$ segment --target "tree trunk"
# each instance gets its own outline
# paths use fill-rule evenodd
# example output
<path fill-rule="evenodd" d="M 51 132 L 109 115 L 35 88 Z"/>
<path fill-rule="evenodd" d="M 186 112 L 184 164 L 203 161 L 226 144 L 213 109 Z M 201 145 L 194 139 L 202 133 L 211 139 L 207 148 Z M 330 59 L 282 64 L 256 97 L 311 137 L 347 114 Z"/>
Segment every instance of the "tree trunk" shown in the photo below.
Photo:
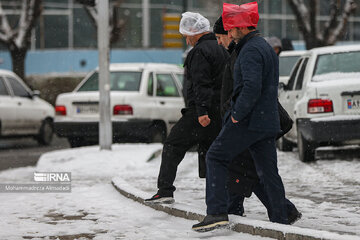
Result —
<path fill-rule="evenodd" d="M 27 80 L 25 78 L 24 80 L 25 74 L 25 60 L 27 52 L 27 49 L 20 49 L 14 48 L 16 49 L 11 49 L 10 52 L 12 60 L 12 66 L 13 72 L 15 72 L 19 77 L 25 81 Z"/>
<path fill-rule="evenodd" d="M 306 47 L 306 49 L 310 49 L 320 47 L 325 46 L 324 42 L 320 40 L 313 36 L 311 37 L 312 36 L 308 36 L 305 38 L 304 36 Z"/>

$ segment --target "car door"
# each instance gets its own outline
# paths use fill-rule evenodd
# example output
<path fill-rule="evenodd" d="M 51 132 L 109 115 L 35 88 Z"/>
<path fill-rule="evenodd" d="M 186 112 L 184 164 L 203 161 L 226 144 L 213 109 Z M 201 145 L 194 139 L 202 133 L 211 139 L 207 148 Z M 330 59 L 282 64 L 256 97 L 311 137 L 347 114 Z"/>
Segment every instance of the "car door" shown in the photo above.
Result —
<path fill-rule="evenodd" d="M 294 103 L 294 108 L 293 112 L 294 114 L 294 118 L 292 119 L 297 119 L 301 117 L 299 114 L 300 114 L 299 109 L 297 108 L 299 100 L 304 96 L 304 92 L 303 88 L 304 82 L 304 77 L 306 68 L 309 58 L 304 58 L 302 61 L 297 74 L 296 79 L 293 90 L 291 93 L 290 100 L 291 98 Z M 290 136 L 293 140 L 297 139 L 297 134 L 296 125 L 294 125 L 290 134 Z"/>
<path fill-rule="evenodd" d="M 157 100 L 155 96 L 156 91 L 154 77 L 155 79 L 154 74 L 153 72 L 149 72 L 147 77 L 147 81 L 146 96 L 144 104 L 144 110 L 145 108 L 147 113 L 146 115 L 152 119 L 159 119 L 159 116 L 161 116 L 160 110 L 157 105 L 158 105 Z"/>
<path fill-rule="evenodd" d="M 299 96 L 297 91 L 295 91 L 295 86 L 296 80 L 299 75 L 300 70 L 304 59 L 300 59 L 296 64 L 291 74 L 287 85 L 284 86 L 281 90 L 279 96 L 279 100 L 285 109 L 293 120 L 296 121 L 296 118 L 294 110 L 295 103 Z M 293 128 L 286 134 L 286 138 L 290 139 L 295 142 L 296 136 L 296 129 L 294 125 Z"/>
<path fill-rule="evenodd" d="M 13 94 L 13 98 L 17 105 L 16 110 L 16 116 L 18 123 L 18 129 L 19 133 L 26 135 L 33 134 L 38 134 L 42 121 L 42 111 L 40 107 L 34 101 L 30 92 L 17 78 L 10 76 L 6 76 L 7 81 L 11 87 Z"/>
<path fill-rule="evenodd" d="M 180 92 L 181 92 L 180 86 L 176 83 L 174 78 L 171 73 L 157 72 L 155 74 L 155 89 L 156 89 L 155 93 L 156 105 L 159 110 L 160 115 L 162 118 L 167 120 L 170 126 L 174 125 L 181 115 L 180 111 L 184 106 L 184 102 Z"/>
<path fill-rule="evenodd" d="M 16 135 L 19 122 L 17 121 L 16 114 L 17 103 L 13 97 L 12 97 L 8 87 L 3 77 L 0 77 L 0 135 L 4 136 L 15 135 Z"/>

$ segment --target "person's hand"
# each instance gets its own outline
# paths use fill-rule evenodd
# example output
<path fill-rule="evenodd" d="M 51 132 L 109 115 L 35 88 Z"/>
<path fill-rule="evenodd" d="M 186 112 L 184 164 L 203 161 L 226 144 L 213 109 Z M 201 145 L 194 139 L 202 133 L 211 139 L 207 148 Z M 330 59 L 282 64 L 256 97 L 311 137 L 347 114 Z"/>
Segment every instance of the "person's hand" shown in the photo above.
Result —
<path fill-rule="evenodd" d="M 209 117 L 207 116 L 209 115 L 204 115 L 199 117 L 198 116 L 198 120 L 200 124 L 204 127 L 208 126 L 209 125 L 211 121 Z"/>
<path fill-rule="evenodd" d="M 233 123 L 238 123 L 237 119 L 236 121 L 231 115 L 231 119 Z"/>

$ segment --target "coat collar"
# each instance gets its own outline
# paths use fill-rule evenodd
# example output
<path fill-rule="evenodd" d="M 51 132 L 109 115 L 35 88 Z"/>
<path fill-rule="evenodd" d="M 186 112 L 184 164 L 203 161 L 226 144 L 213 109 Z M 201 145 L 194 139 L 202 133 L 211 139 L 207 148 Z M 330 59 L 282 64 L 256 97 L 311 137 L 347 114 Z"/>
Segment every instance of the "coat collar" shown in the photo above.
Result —
<path fill-rule="evenodd" d="M 210 33 L 204 35 L 200 37 L 196 44 L 195 45 L 195 46 L 199 44 L 204 41 L 209 40 L 216 40 L 215 34 L 210 32 Z"/>
<path fill-rule="evenodd" d="M 260 34 L 258 30 L 254 30 L 256 31 L 253 31 L 249 33 L 243 38 L 240 40 L 238 44 L 236 44 L 235 49 L 237 53 L 238 55 L 239 53 L 244 45 L 245 45 L 247 41 L 256 36 L 259 36 Z"/>

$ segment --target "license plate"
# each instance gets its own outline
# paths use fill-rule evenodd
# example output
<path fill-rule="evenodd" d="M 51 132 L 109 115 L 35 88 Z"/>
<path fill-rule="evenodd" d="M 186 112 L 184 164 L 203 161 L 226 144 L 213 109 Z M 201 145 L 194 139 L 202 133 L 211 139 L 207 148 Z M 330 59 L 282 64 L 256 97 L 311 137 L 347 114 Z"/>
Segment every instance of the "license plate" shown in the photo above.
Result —
<path fill-rule="evenodd" d="M 353 111 L 360 110 L 360 98 L 349 98 L 347 99 L 346 100 L 346 109 L 349 111 Z"/>
<path fill-rule="evenodd" d="M 79 114 L 94 114 L 99 112 L 99 108 L 97 104 L 90 104 L 88 105 L 77 105 L 76 108 L 76 113 Z"/>

